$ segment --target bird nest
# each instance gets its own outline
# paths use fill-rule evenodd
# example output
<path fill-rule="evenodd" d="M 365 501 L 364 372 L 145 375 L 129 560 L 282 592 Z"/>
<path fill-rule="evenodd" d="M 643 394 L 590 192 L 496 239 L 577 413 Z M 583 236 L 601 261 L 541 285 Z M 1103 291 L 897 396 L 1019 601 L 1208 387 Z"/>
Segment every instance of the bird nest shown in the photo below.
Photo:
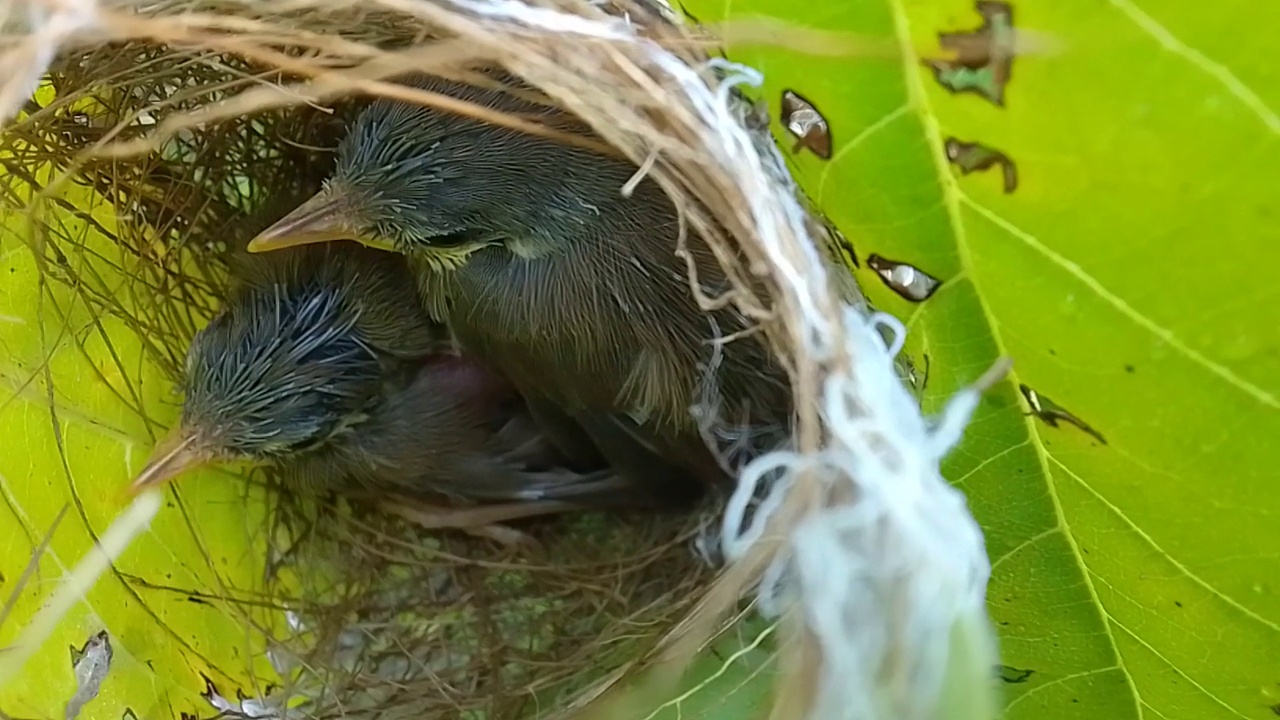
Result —
<path fill-rule="evenodd" d="M 159 436 L 176 415 L 173 398 L 136 382 L 144 365 L 171 384 L 179 378 L 190 337 L 213 315 L 226 291 L 227 255 L 252 234 L 254 214 L 270 203 L 294 204 L 320 188 L 346 120 L 372 95 L 398 91 L 385 79 L 410 68 L 465 78 L 467 68 L 499 61 L 581 115 L 681 201 L 690 227 L 729 248 L 729 238 L 754 238 L 753 219 L 742 188 L 708 157 L 686 97 L 657 83 L 664 71 L 642 52 L 646 41 L 662 46 L 714 87 L 717 80 L 693 28 L 670 23 L 654 6 L 558 2 L 559 10 L 593 20 L 595 30 L 560 36 L 512 17 L 489 16 L 480 4 L 271 2 L 166 0 L 85 7 L 33 5 L 31 17 L 45 21 L 8 46 L 13 80 L 2 96 L 13 103 L 0 145 L 5 174 L 6 252 L 23 242 L 34 254 L 40 275 L 39 322 L 101 360 L 99 375 L 61 388 L 37 368 L 27 368 L 50 396 L 72 404 L 95 383 L 126 409 L 141 446 Z M 512 546 L 458 533 L 427 531 L 409 521 L 337 502 L 310 502 L 273 493 L 269 475 L 248 475 L 243 506 L 209 504 L 206 490 L 226 477 L 177 484 L 171 504 L 195 535 L 232 513 L 257 570 L 251 587 L 234 587 L 224 578 L 205 588 L 171 588 L 149 573 L 146 557 L 118 560 L 114 571 L 124 582 L 220 607 L 262 641 L 274 673 L 255 665 L 247 684 L 202 665 L 206 708 L 172 705 L 172 715 L 230 713 L 326 717 L 505 718 L 566 713 L 638 668 L 688 656 L 712 637 L 764 565 L 753 561 L 720 581 L 691 541 L 717 508 L 690 515 L 583 515 L 521 525 L 531 542 Z M 745 281 L 732 301 L 769 328 L 782 358 L 793 358 L 796 339 L 774 320 L 800 311 L 744 289 L 761 285 Z M 747 243 L 745 255 L 723 254 L 733 272 L 770 279 L 764 253 Z M 56 37 L 63 16 L 83 19 L 93 36 Z M 42 76 L 39 49 L 69 38 Z M 814 418 L 801 418 L 801 441 L 816 442 Z M 212 536 L 198 541 L 211 561 L 222 551 Z M 796 382 L 813 394 L 814 383 L 800 368 Z M 128 627 L 107 629 L 127 648 Z M 23 106 L 20 97 L 41 77 L 38 89 Z M 114 348 L 124 336 L 137 351 Z M 66 445 L 68 467 L 79 464 Z"/>

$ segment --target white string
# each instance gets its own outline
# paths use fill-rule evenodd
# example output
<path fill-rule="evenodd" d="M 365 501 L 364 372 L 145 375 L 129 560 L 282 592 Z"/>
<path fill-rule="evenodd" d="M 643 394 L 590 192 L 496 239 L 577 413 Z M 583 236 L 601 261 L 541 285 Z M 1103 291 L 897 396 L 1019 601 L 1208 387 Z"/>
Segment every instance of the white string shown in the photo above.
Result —
<path fill-rule="evenodd" d="M 36 91 L 49 66 L 63 45 L 99 28 L 97 0 L 0 0 L 0 34 L 20 40 L 6 42 L 0 59 L 10 76 L 0 86 L 0 123 L 7 122 Z M 24 24 L 25 28 L 14 28 L 14 24 Z"/>
<path fill-rule="evenodd" d="M 799 309 L 801 326 L 791 328 L 802 342 L 804 357 L 822 369 L 842 349 L 850 366 L 823 377 L 821 412 L 829 440 L 815 457 L 780 451 L 756 459 L 745 468 L 722 521 L 721 551 L 727 559 L 741 558 L 761 536 L 764 524 L 802 470 L 826 485 L 827 497 L 856 497 L 854 504 L 829 508 L 805 519 L 794 531 L 787 549 L 765 572 L 757 596 L 761 610 L 776 615 L 794 598 L 821 646 L 822 668 L 813 717 L 825 720 L 933 720 L 939 716 L 939 696 L 948 664 L 994 665 L 994 656 L 952 658 L 951 631 L 959 622 L 974 627 L 985 625 L 985 592 L 989 569 L 982 536 L 961 495 L 941 477 L 938 462 L 959 440 L 978 401 L 978 390 L 962 391 L 947 405 L 938 423 L 928 422 L 894 370 L 893 360 L 905 340 L 905 329 L 896 318 L 829 307 L 826 269 L 776 147 L 756 144 L 733 112 L 729 90 L 742 84 L 759 86 L 764 78 L 757 70 L 716 58 L 710 64 L 728 74 L 714 92 L 684 61 L 621 25 L 568 17 L 511 0 L 452 0 L 456 5 L 530 28 L 623 40 L 644 51 L 662 87 L 683 93 L 702 124 L 702 140 L 715 162 L 739 184 L 743 200 L 748 203 L 762 250 L 780 278 L 786 304 Z M 748 521 L 745 515 L 765 476 L 780 475 Z M 887 346 L 876 328 L 893 331 Z"/>
<path fill-rule="evenodd" d="M 941 680 L 949 662 L 994 663 L 993 657 L 952 658 L 949 636 L 956 623 L 985 617 L 984 597 L 990 570 L 981 533 L 959 493 L 940 476 L 939 461 L 958 441 L 980 398 L 977 389 L 962 391 L 950 400 L 936 423 L 928 423 L 894 371 L 892 360 L 904 343 L 905 329 L 894 319 L 831 306 L 826 267 L 776 147 L 759 144 L 740 123 L 730 95 L 731 87 L 762 84 L 760 71 L 716 58 L 709 63 L 728 74 L 713 91 L 698 71 L 618 19 L 596 20 L 512 0 L 450 0 L 455 6 L 520 31 L 582 36 L 630 45 L 645 52 L 662 87 L 683 94 L 702 125 L 701 140 L 719 170 L 733 178 L 749 208 L 761 249 L 780 279 L 784 305 L 797 309 L 802 356 L 823 372 L 820 412 L 826 431 L 824 448 L 811 457 L 783 451 L 758 458 L 747 466 L 722 522 L 722 550 L 727 558 L 741 558 L 761 536 L 762 528 L 802 471 L 824 484 L 827 497 L 856 497 L 854 504 L 829 508 L 804 520 L 794 531 L 786 551 L 765 572 L 758 594 L 761 610 L 774 615 L 795 601 L 820 644 L 823 660 L 814 716 L 826 720 L 932 720 L 937 717 Z M 0 120 L 9 118 L 33 91 L 60 46 L 98 25 L 94 0 L 29 0 L 3 6 L 25 8 L 32 29 L 20 43 L 6 48 L 3 56 L 18 76 L 0 88 Z M 104 557 L 77 571 L 53 602 L 60 608 L 101 570 Z M 745 516 L 763 478 L 777 476 L 749 521 Z M 144 524 L 154 510 L 141 500 L 131 521 Z M 826 364 L 839 357 L 849 357 L 849 365 L 837 371 Z M 894 331 L 888 345 L 876 330 L 880 325 Z M 28 631 L 45 632 L 51 628 L 35 623 Z M 108 530 L 103 546 L 119 539 Z"/>

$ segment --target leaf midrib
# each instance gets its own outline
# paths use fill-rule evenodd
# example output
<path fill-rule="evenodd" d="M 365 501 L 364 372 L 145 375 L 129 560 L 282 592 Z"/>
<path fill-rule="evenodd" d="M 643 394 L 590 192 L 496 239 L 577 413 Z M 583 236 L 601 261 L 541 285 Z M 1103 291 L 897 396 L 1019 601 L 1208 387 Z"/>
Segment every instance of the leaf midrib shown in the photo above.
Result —
<path fill-rule="evenodd" d="M 960 194 L 949 168 L 949 163 L 943 152 L 943 134 L 929 102 L 918 68 L 920 61 L 912 44 L 909 18 L 901 0 L 886 0 L 893 15 L 894 31 L 901 52 L 908 104 L 916 113 L 920 120 L 939 183 L 943 204 L 956 246 L 962 272 L 975 284 L 975 294 L 994 343 L 1002 356 L 1007 355 L 1005 343 L 992 320 L 993 315 L 983 294 L 978 289 L 972 271 L 973 263 L 960 210 Z M 1070 548 L 1081 577 L 1106 631 L 1106 636 L 1116 663 L 1123 675 L 1132 695 L 1136 715 L 1140 720 L 1144 717 L 1143 704 L 1135 681 L 1120 652 L 1110 619 L 1104 609 L 1075 537 L 1066 519 L 1056 485 L 1049 467 L 1049 458 L 1034 424 L 1034 416 L 1027 415 L 1023 420 L 1029 437 L 1035 440 L 1032 444 L 1052 502 L 1056 519 Z M 1012 368 L 1005 382 L 1016 384 L 1018 375 Z"/>

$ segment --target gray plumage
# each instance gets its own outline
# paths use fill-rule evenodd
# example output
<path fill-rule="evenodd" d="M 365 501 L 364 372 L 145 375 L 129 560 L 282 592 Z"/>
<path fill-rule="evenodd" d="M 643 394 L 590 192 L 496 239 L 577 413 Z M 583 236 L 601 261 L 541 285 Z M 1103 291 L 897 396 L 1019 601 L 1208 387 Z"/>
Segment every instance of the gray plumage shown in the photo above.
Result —
<path fill-rule="evenodd" d="M 613 505 L 619 482 L 611 472 L 579 473 L 565 468 L 528 419 L 515 389 L 475 363 L 449 353 L 450 339 L 414 301 L 414 282 L 402 257 L 350 244 L 330 244 L 244 258 L 236 270 L 238 284 L 222 312 L 194 338 L 187 358 L 182 428 L 223 459 L 247 459 L 276 465 L 289 488 L 313 492 L 348 492 L 488 502 L 552 500 Z"/>
<path fill-rule="evenodd" d="M 405 253 L 416 268 L 425 305 L 433 317 L 446 322 L 465 349 L 509 378 L 523 393 L 539 422 L 562 450 L 584 460 L 600 453 L 658 501 L 688 502 L 705 485 L 729 478 L 708 448 L 691 408 L 708 400 L 715 405 L 725 437 L 757 451 L 784 441 L 792 417 L 788 377 L 755 333 L 716 346 L 712 339 L 740 332 L 748 325 L 732 307 L 706 314 L 694 302 L 684 259 L 677 256 L 678 215 L 656 182 L 643 180 L 627 198 L 620 191 L 636 170 L 629 162 L 469 118 L 402 102 L 378 100 L 362 113 L 340 146 L 335 171 L 325 190 L 256 241 L 260 250 L 270 245 L 263 238 L 330 225 L 320 239 L 333 239 L 337 225 L 365 243 Z M 564 129 L 575 126 L 565 114 L 503 92 L 422 76 L 412 85 L 540 120 Z M 704 292 L 715 297 L 730 289 L 708 246 L 695 236 L 687 240 Z M 343 208 L 340 220 L 317 209 L 327 204 Z"/>

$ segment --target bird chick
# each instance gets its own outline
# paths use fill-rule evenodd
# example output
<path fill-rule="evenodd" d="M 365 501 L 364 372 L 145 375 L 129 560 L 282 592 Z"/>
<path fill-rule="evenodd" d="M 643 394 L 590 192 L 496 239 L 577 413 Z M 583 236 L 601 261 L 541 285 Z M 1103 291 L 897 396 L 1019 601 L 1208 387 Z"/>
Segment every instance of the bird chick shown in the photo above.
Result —
<path fill-rule="evenodd" d="M 219 315 L 194 337 L 186 358 L 183 407 L 179 426 L 159 446 L 132 486 L 136 490 L 162 483 L 205 463 L 241 461 L 277 466 L 285 486 L 296 491 L 489 503 L 511 503 L 505 510 L 489 507 L 470 517 L 478 524 L 581 507 L 602 495 L 606 504 L 614 502 L 617 479 L 608 471 L 581 473 L 565 468 L 528 420 L 514 388 L 469 359 L 450 354 L 451 341 L 412 299 L 414 282 L 402 257 L 350 244 L 297 249 L 275 255 L 242 257 L 233 294 Z M 451 525 L 471 525 L 466 512 L 458 512 Z"/>
<path fill-rule="evenodd" d="M 759 336 L 732 306 L 708 312 L 699 308 L 690 286 L 686 257 L 676 254 L 681 223 L 675 206 L 656 182 L 645 178 L 626 197 L 621 190 L 637 171 L 633 163 L 554 140 L 412 103 L 376 100 L 358 118 L 339 147 L 336 169 L 322 191 L 250 242 L 251 253 L 346 238 L 408 256 L 416 269 L 424 302 L 433 317 L 446 322 L 464 348 L 510 379 L 521 390 L 538 422 L 562 451 L 584 463 L 601 455 L 658 504 L 687 504 L 707 486 L 730 481 L 723 461 L 708 448 L 707 433 L 690 408 L 715 409 L 721 437 L 758 451 L 775 447 L 788 437 L 793 407 L 787 375 Z M 582 134 L 581 124 L 561 111 L 500 90 L 420 75 L 409 84 Z M 706 242 L 690 236 L 684 252 L 697 269 L 702 292 L 715 298 L 731 286 Z M 506 84 L 528 89 L 503 74 Z"/>

